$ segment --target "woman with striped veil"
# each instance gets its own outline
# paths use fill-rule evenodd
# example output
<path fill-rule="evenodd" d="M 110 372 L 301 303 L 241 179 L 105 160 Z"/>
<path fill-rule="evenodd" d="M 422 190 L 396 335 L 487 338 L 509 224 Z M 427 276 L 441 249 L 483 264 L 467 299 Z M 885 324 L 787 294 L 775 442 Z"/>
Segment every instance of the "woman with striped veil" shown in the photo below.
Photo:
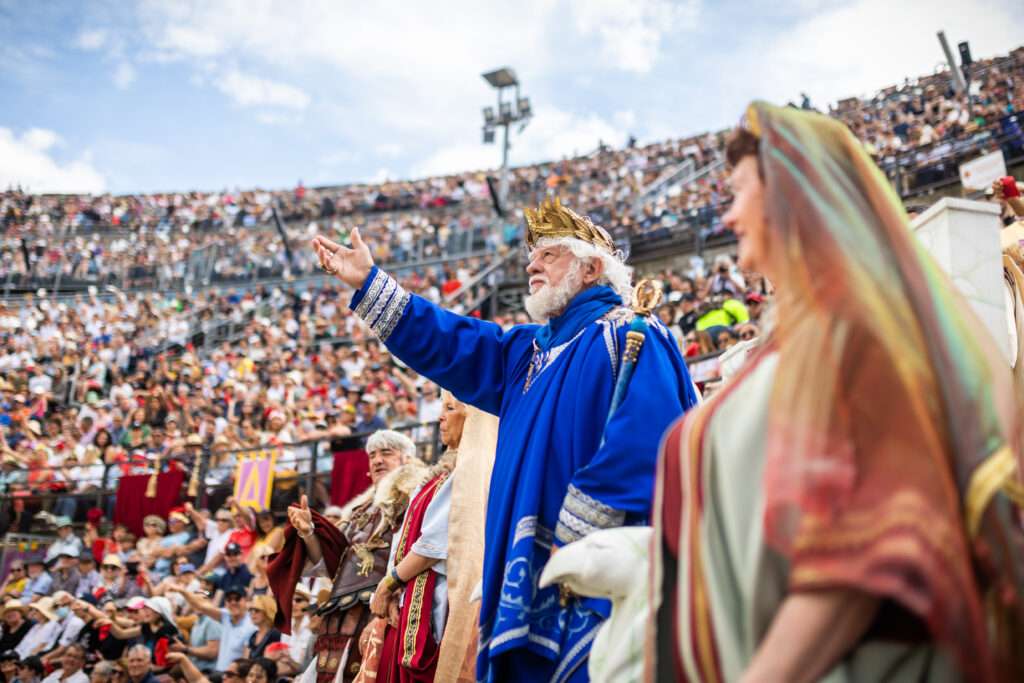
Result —
<path fill-rule="evenodd" d="M 648 680 L 719 681 L 1024 681 L 1024 550 L 1017 507 L 1021 420 L 1004 355 L 912 234 L 898 196 L 849 130 L 840 122 L 818 114 L 754 103 L 728 145 L 734 201 L 724 221 L 738 235 L 740 267 L 761 272 L 778 288 L 773 327 L 721 391 L 670 429 L 663 442 L 654 509 L 652 628 L 646 660 Z"/>

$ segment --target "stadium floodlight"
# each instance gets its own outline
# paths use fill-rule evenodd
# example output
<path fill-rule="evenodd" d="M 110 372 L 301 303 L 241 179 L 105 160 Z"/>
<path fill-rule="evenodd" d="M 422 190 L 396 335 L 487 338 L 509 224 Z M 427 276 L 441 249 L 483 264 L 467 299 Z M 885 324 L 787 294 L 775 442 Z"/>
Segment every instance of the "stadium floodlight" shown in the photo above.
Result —
<path fill-rule="evenodd" d="M 517 87 L 519 83 L 515 73 L 510 67 L 504 67 L 493 71 L 484 73 L 483 76 L 492 87 L 501 89 L 507 87 Z"/>
<path fill-rule="evenodd" d="M 508 190 L 508 157 L 510 145 L 509 138 L 509 127 L 518 123 L 520 134 L 532 116 L 532 109 L 529 98 L 520 95 L 520 83 L 514 71 L 509 67 L 503 67 L 481 75 L 497 92 L 497 109 L 489 106 L 483 108 L 484 123 L 483 132 L 483 143 L 488 144 L 494 142 L 497 127 L 503 128 L 502 158 L 498 199 L 498 206 L 504 206 Z M 506 100 L 504 91 L 514 88 L 514 94 Z"/>

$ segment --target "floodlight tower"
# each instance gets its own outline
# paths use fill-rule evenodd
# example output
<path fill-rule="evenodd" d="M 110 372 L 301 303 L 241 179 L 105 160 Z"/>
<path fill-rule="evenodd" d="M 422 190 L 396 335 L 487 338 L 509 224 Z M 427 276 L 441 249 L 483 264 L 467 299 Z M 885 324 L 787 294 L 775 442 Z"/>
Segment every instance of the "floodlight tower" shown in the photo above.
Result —
<path fill-rule="evenodd" d="M 489 106 L 483 108 L 484 125 L 483 130 L 483 144 L 491 144 L 495 142 L 495 128 L 503 128 L 502 159 L 500 174 L 499 203 L 504 208 L 508 192 L 508 158 L 510 146 L 509 137 L 509 129 L 513 124 L 521 123 L 519 133 L 523 130 L 532 116 L 532 110 L 529 98 L 521 95 L 520 84 L 514 71 L 508 66 L 482 74 L 484 79 L 497 90 L 497 109 Z M 514 88 L 514 95 L 506 102 L 504 95 L 506 91 Z"/>

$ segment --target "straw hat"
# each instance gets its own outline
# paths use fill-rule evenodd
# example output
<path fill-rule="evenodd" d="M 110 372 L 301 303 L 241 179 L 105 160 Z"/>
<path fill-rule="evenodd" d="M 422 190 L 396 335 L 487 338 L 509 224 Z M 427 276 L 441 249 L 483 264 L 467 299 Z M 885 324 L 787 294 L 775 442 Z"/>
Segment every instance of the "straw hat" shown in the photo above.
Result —
<path fill-rule="evenodd" d="M 20 600 L 10 600 L 3 604 L 2 610 L 0 610 L 0 618 L 3 618 L 7 612 L 12 610 L 19 611 L 24 616 L 27 612 L 27 608 Z"/>
<path fill-rule="evenodd" d="M 108 553 L 104 555 L 101 566 L 115 566 L 121 569 L 125 569 L 125 565 L 119 555 L 115 553 Z"/>
<path fill-rule="evenodd" d="M 273 597 L 265 594 L 254 596 L 250 603 L 250 609 L 256 609 L 263 612 L 271 622 L 276 617 L 277 609 L 277 604 Z"/>
<path fill-rule="evenodd" d="M 160 527 L 162 533 L 166 531 L 166 524 L 165 520 L 161 517 L 157 515 L 146 515 L 143 521 L 144 525 L 147 524 L 152 524 Z"/>
<path fill-rule="evenodd" d="M 42 597 L 29 605 L 29 609 L 33 609 L 41 614 L 49 621 L 56 621 L 60 618 L 55 614 L 52 597 Z"/>
<path fill-rule="evenodd" d="M 168 521 L 176 521 L 182 524 L 187 525 L 190 521 L 188 517 L 180 512 L 176 511 L 171 513 L 168 517 Z"/>

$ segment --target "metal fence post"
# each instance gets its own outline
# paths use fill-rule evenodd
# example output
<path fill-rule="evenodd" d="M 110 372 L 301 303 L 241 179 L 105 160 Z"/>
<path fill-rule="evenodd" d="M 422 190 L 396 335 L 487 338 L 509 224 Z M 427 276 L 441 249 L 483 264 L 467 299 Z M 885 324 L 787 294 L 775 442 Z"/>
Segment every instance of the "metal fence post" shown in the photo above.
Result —
<path fill-rule="evenodd" d="M 110 467 L 109 463 L 104 462 L 104 466 L 103 473 L 99 487 L 96 494 L 96 507 L 104 510 L 104 515 L 105 517 L 107 512 L 103 507 L 104 494 L 107 488 L 108 473 Z"/>
<path fill-rule="evenodd" d="M 196 500 L 200 509 L 205 508 L 208 502 L 208 491 L 205 483 L 211 455 L 209 447 L 204 445 L 202 452 L 199 456 L 200 462 L 198 477 L 198 486 Z"/>
<path fill-rule="evenodd" d="M 320 445 L 320 441 L 313 442 L 311 459 L 310 464 L 310 469 L 307 481 L 306 490 L 306 494 L 309 499 L 313 499 L 315 482 L 317 471 L 317 465 L 318 453 Z"/>
<path fill-rule="evenodd" d="M 434 422 L 433 424 L 431 448 L 432 452 L 431 462 L 435 463 L 439 460 L 441 453 L 441 448 L 440 427 L 439 422 Z"/>

